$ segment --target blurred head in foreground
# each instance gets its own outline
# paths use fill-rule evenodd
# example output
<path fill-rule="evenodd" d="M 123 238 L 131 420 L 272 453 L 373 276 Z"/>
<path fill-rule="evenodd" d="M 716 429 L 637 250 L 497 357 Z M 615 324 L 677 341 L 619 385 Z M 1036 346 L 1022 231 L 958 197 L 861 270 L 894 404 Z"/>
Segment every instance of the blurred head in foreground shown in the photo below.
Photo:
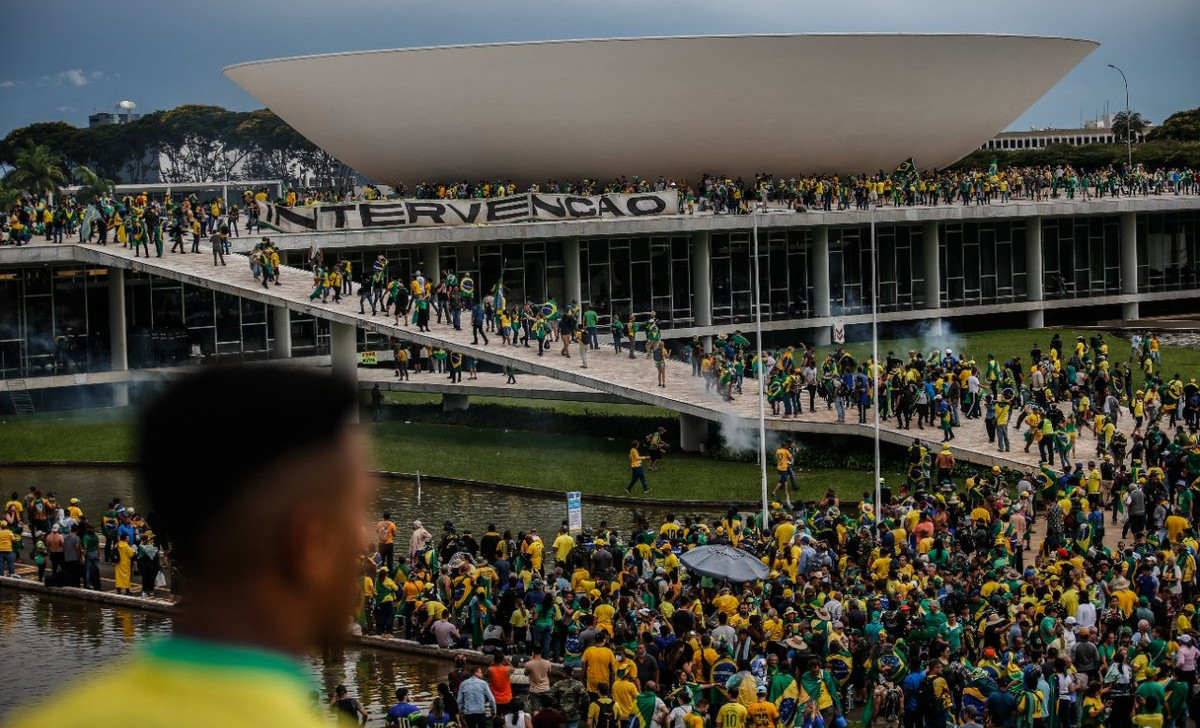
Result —
<path fill-rule="evenodd" d="M 184 586 L 171 637 L 139 651 L 123 668 L 110 670 L 17 717 L 13 726 L 43 726 L 62 720 L 86 720 L 93 726 L 119 725 L 128 719 L 102 696 L 120 692 L 135 700 L 150 724 L 195 725 L 324 725 L 310 709 L 305 668 L 295 659 L 315 647 L 335 646 L 345 636 L 357 595 L 356 580 L 366 535 L 361 523 L 374 497 L 374 485 L 368 473 L 365 437 L 354 424 L 356 394 L 352 383 L 309 368 L 257 367 L 215 367 L 174 382 L 143 411 L 137 445 L 141 483 L 160 541 L 165 542 Z"/>

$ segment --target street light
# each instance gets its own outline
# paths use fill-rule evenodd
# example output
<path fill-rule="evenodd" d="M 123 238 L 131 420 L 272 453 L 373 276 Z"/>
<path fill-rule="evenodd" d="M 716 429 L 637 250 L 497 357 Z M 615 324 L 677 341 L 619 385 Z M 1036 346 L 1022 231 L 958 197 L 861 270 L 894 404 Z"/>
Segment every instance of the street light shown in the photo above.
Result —
<path fill-rule="evenodd" d="M 1106 66 L 1117 71 L 1121 76 L 1123 80 L 1125 88 L 1126 135 L 1127 139 L 1128 166 L 1132 171 L 1132 124 L 1129 97 L 1129 88 L 1127 78 L 1123 71 L 1118 67 L 1111 63 Z"/>

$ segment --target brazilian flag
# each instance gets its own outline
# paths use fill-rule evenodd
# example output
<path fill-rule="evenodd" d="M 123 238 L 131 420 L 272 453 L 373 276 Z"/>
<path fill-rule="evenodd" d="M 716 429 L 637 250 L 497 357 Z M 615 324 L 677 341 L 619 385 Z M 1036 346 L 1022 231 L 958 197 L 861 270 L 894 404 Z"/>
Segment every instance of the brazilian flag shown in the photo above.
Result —
<path fill-rule="evenodd" d="M 728 657 L 720 657 L 712 666 L 710 670 L 710 681 L 715 684 L 725 685 L 738 671 L 736 662 Z M 755 689 L 752 686 L 751 690 Z"/>
<path fill-rule="evenodd" d="M 627 728 L 651 728 L 658 699 L 657 694 L 651 691 L 643 691 L 636 696 L 635 703 L 635 709 L 631 715 L 628 723 L 626 724 Z"/>
<path fill-rule="evenodd" d="M 552 299 L 542 304 L 541 310 L 542 314 L 548 321 L 553 321 L 559 319 L 559 310 L 555 301 Z"/>
<path fill-rule="evenodd" d="M 775 704 L 779 714 L 778 721 L 779 728 L 791 728 L 798 714 L 799 702 L 799 692 L 797 683 L 792 676 L 783 672 L 776 672 L 772 677 L 769 685 L 768 698 Z"/>
<path fill-rule="evenodd" d="M 843 650 L 828 656 L 828 668 L 831 673 L 840 686 L 845 686 L 850 678 L 853 666 L 853 657 L 847 652 Z"/>
<path fill-rule="evenodd" d="M 893 177 L 901 178 L 907 177 L 915 173 L 916 169 L 914 159 L 913 157 L 910 157 L 896 167 Z"/>
<path fill-rule="evenodd" d="M 994 176 L 998 174 L 998 160 L 994 157 L 988 168 L 987 172 L 988 176 Z"/>
<path fill-rule="evenodd" d="M 464 274 L 459 282 L 460 290 L 464 296 L 471 297 L 473 294 L 475 286 L 473 279 L 468 274 Z"/>

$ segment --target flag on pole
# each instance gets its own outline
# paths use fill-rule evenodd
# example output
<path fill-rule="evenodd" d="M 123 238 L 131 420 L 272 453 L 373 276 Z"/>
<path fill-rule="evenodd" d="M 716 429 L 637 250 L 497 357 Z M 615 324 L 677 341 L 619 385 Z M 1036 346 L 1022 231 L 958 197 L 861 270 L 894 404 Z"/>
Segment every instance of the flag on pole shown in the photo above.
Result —
<path fill-rule="evenodd" d="M 905 177 L 915 173 L 915 163 L 913 157 L 910 157 L 897 166 L 893 176 L 900 177 Z"/>
<path fill-rule="evenodd" d="M 988 176 L 994 176 L 998 174 L 998 160 L 994 157 L 988 168 Z"/>

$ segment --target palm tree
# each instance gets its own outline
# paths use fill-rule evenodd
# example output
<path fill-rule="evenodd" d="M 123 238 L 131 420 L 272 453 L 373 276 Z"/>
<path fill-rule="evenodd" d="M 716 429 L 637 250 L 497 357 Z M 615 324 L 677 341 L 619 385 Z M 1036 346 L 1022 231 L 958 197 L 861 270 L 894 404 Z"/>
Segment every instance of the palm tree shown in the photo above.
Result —
<path fill-rule="evenodd" d="M 14 208 L 20 201 L 22 196 L 22 192 L 20 188 L 12 186 L 7 176 L 0 179 L 0 213 L 6 213 Z"/>
<path fill-rule="evenodd" d="M 21 188 L 37 195 L 50 194 L 56 191 L 66 183 L 67 179 L 61 165 L 61 158 L 45 146 L 30 144 L 16 153 L 14 169 L 8 176 L 13 187 Z"/>
<path fill-rule="evenodd" d="M 1113 118 L 1112 125 L 1114 140 L 1118 142 L 1125 142 L 1128 138 L 1137 141 L 1145 131 L 1148 125 L 1139 112 L 1135 111 L 1126 112 L 1122 111 L 1116 113 Z"/>
<path fill-rule="evenodd" d="M 80 187 L 75 195 L 80 204 L 85 205 L 93 202 L 110 191 L 113 185 L 112 181 L 101 176 L 89 167 L 82 165 L 78 165 L 72 171 L 73 176 Z"/>

